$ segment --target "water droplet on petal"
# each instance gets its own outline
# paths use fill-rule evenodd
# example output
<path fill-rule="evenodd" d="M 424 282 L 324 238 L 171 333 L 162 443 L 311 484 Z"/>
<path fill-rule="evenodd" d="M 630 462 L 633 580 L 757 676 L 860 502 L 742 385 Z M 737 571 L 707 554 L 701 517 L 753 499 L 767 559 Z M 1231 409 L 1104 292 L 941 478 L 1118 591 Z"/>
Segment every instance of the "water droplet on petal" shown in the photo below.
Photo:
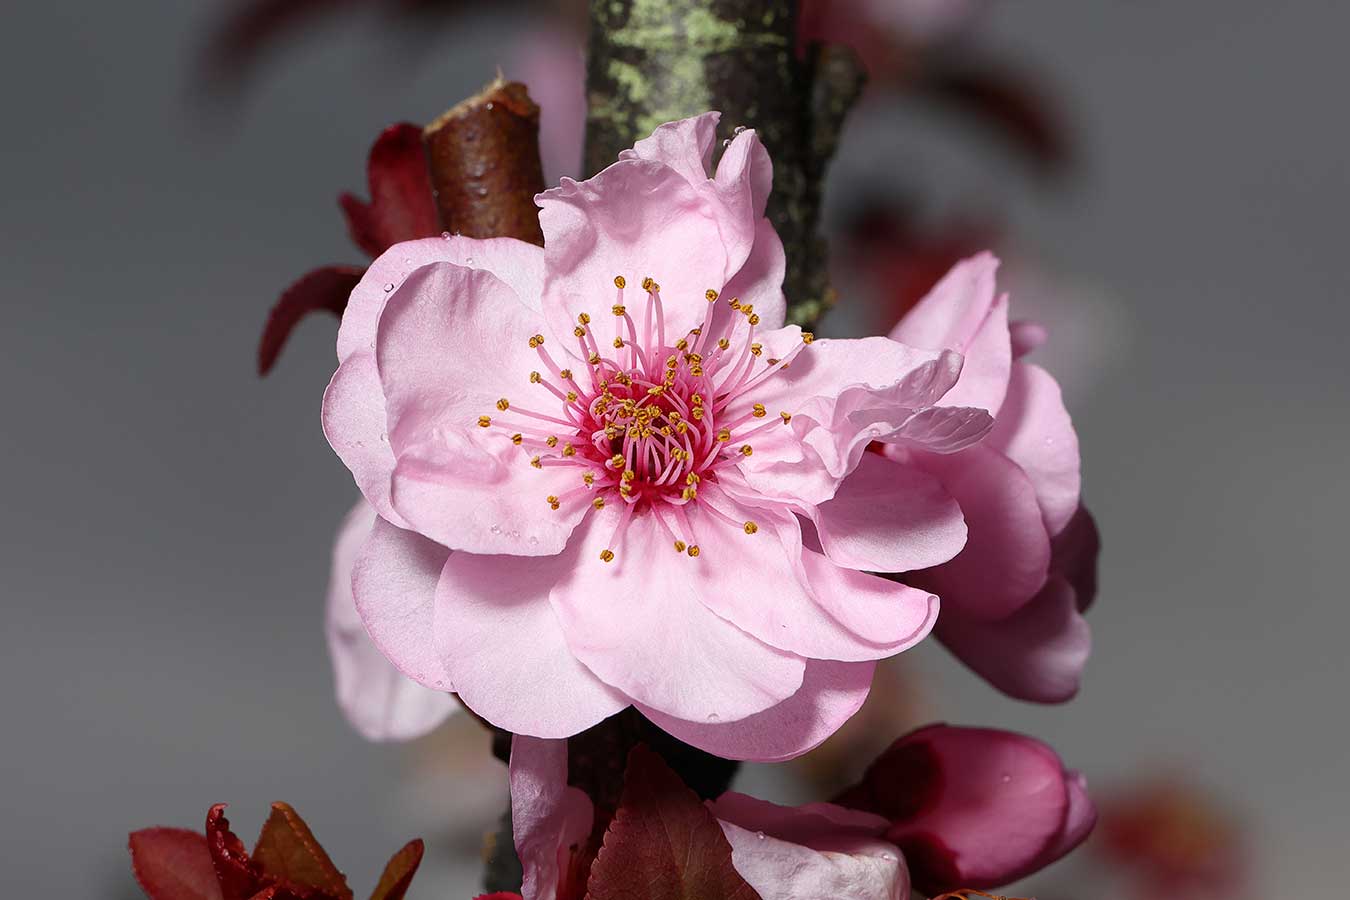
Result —
<path fill-rule="evenodd" d="M 388 293 L 393 291 L 395 286 L 392 282 L 387 282 L 384 286 L 384 292 Z"/>
<path fill-rule="evenodd" d="M 380 436 L 380 441 L 387 444 L 389 440 L 389 436 L 387 432 L 382 432 Z"/>
<path fill-rule="evenodd" d="M 537 536 L 529 536 L 529 543 L 532 545 L 536 545 L 540 542 Z"/>
<path fill-rule="evenodd" d="M 494 524 L 490 528 L 490 532 L 495 535 L 501 534 L 501 529 L 499 525 Z"/>
<path fill-rule="evenodd" d="M 766 836 L 764 832 L 759 831 L 755 833 L 758 840 L 765 840 Z"/>
<path fill-rule="evenodd" d="M 1000 779 L 1001 783 L 1006 784 L 1011 783 L 1013 777 L 1008 773 L 1003 773 Z"/>
<path fill-rule="evenodd" d="M 715 722 L 719 720 L 720 716 L 716 713 L 710 713 L 707 717 L 707 721 L 711 722 Z"/>
<path fill-rule="evenodd" d="M 444 231 L 440 233 L 442 238 L 448 240 L 452 237 L 451 232 L 447 231 Z"/>
<path fill-rule="evenodd" d="M 747 126 L 740 125 L 733 128 L 733 134 L 738 136 L 743 133 L 747 130 Z"/>
<path fill-rule="evenodd" d="M 731 139 L 725 139 L 721 142 L 724 149 L 729 147 L 731 143 Z"/>
<path fill-rule="evenodd" d="M 473 265 L 474 261 L 473 256 L 468 256 L 465 260 L 466 265 Z"/>

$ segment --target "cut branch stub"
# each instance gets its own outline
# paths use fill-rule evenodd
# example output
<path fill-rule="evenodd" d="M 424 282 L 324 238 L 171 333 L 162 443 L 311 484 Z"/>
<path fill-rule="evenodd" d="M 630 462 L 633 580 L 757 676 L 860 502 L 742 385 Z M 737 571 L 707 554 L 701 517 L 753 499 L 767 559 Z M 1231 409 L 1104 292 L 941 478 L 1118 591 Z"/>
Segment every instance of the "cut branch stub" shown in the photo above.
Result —
<path fill-rule="evenodd" d="M 545 188 L 539 149 L 539 107 L 533 102 L 523 84 L 497 79 L 479 94 L 456 105 L 425 128 L 423 134 L 431 179 L 442 224 L 449 231 L 477 238 L 512 237 L 542 246 L 543 238 L 533 197 Z"/>
<path fill-rule="evenodd" d="M 788 259 L 785 285 L 791 319 L 810 318 L 823 310 L 829 296 L 825 248 L 816 233 L 819 220 L 822 182 L 843 118 L 862 87 L 863 69 L 852 53 L 834 48 L 797 53 L 796 0 L 590 0 L 591 26 L 587 82 L 589 107 L 586 138 L 586 171 L 593 173 L 614 161 L 619 153 L 662 123 L 712 110 L 721 110 L 725 129 L 742 126 L 756 128 L 774 160 L 774 189 L 767 211 L 784 243 Z"/>

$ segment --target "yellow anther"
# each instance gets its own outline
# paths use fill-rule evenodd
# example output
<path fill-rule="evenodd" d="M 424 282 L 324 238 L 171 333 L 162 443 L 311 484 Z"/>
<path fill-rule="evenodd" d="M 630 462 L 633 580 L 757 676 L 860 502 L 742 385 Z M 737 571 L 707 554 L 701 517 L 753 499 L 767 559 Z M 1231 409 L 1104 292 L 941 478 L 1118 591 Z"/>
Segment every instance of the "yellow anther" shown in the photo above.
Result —
<path fill-rule="evenodd" d="M 762 353 L 762 344 L 758 343 L 752 343 L 750 346 L 751 353 L 758 358 Z"/>
<path fill-rule="evenodd" d="M 634 480 L 636 474 L 634 470 L 630 469 L 627 469 L 622 472 L 621 479 L 626 482 Z"/>
<path fill-rule="evenodd" d="M 480 427 L 486 428 L 491 426 L 491 420 L 489 416 L 484 415 L 479 417 L 477 421 Z"/>
<path fill-rule="evenodd" d="M 573 372 L 569 369 L 562 369 L 559 373 L 561 378 L 565 380 L 571 380 L 573 377 Z"/>
<path fill-rule="evenodd" d="M 523 434 L 517 433 L 512 435 L 511 439 L 514 445 L 519 445 L 523 442 Z"/>
<path fill-rule="evenodd" d="M 557 509 L 559 505 L 559 498 L 554 495 L 550 495 L 546 498 L 546 502 L 555 509 Z"/>
<path fill-rule="evenodd" d="M 704 372 L 701 365 L 693 365 L 690 369 L 690 374 L 696 377 L 700 377 L 703 376 Z"/>
<path fill-rule="evenodd" d="M 584 337 L 586 333 L 586 329 L 581 326 L 576 326 L 574 329 L 574 336 L 578 338 Z"/>
<path fill-rule="evenodd" d="M 664 393 L 665 389 L 664 385 L 658 385 L 648 389 L 647 393 L 652 396 L 659 395 Z"/>
<path fill-rule="evenodd" d="M 586 325 L 590 323 L 591 319 L 588 313 L 583 312 L 578 315 L 578 322 L 582 325 Z"/>
<path fill-rule="evenodd" d="M 497 401 L 496 406 L 500 411 L 505 411 L 509 409 L 510 404 L 508 398 L 502 398 Z"/>
<path fill-rule="evenodd" d="M 730 438 L 730 434 L 728 429 L 724 428 L 723 429 L 719 429 L 716 435 L 716 440 L 719 442 L 727 442 Z"/>
<path fill-rule="evenodd" d="M 617 275 L 614 279 L 614 283 L 617 288 L 622 289 L 626 288 L 626 279 L 621 275 Z"/>
<path fill-rule="evenodd" d="M 704 404 L 704 400 L 700 393 L 694 393 L 690 395 L 690 401 L 693 406 L 700 407 Z"/>
<path fill-rule="evenodd" d="M 566 395 L 568 402 L 574 402 L 578 400 L 578 395 L 573 391 L 567 391 Z"/>
<path fill-rule="evenodd" d="M 542 462 L 540 456 L 536 456 L 531 459 L 531 465 L 536 468 L 542 468 Z"/>
<path fill-rule="evenodd" d="M 683 553 L 686 549 L 686 545 L 683 541 L 676 539 L 674 542 L 674 548 L 677 553 Z"/>
<path fill-rule="evenodd" d="M 758 525 L 752 521 L 745 521 L 743 528 L 744 532 L 748 535 L 752 535 L 758 532 Z"/>
<path fill-rule="evenodd" d="M 624 305 L 620 304 L 615 304 L 612 308 L 612 314 L 617 317 L 623 317 L 626 313 L 626 309 Z"/>
<path fill-rule="evenodd" d="M 612 561 L 615 555 L 613 551 L 609 549 L 605 549 L 600 552 L 599 556 L 602 561 L 607 563 Z"/>
<path fill-rule="evenodd" d="M 532 371 L 529 376 L 529 381 L 533 384 L 539 384 L 542 380 L 542 375 L 537 371 Z"/>
<path fill-rule="evenodd" d="M 611 466 L 616 469 L 620 469 L 624 466 L 625 460 L 624 456 L 621 454 L 615 454 L 609 461 Z"/>
<path fill-rule="evenodd" d="M 691 411 L 692 418 L 699 422 L 703 417 L 703 410 L 701 406 L 695 406 Z"/>
<path fill-rule="evenodd" d="M 562 456 L 569 457 L 575 456 L 576 450 L 574 446 L 570 442 L 563 447 Z M 748 445 L 744 449 L 748 449 Z"/>
<path fill-rule="evenodd" d="M 543 334 L 535 334 L 529 338 L 529 346 L 532 348 L 536 348 L 544 344 L 545 340 Z"/>
<path fill-rule="evenodd" d="M 593 352 L 588 356 L 588 361 L 591 365 L 595 365 L 599 364 L 601 360 L 601 355 L 597 352 Z"/>
<path fill-rule="evenodd" d="M 753 313 L 754 309 L 753 304 L 743 304 L 740 309 L 742 313 L 748 316 Z"/>
<path fill-rule="evenodd" d="M 686 475 L 686 485 L 697 485 L 701 479 L 696 473 L 691 472 Z"/>
<path fill-rule="evenodd" d="M 715 302 L 718 298 L 718 292 L 712 289 L 708 289 L 705 293 L 705 297 L 708 302 Z"/>
<path fill-rule="evenodd" d="M 697 558 L 700 554 L 700 550 L 699 546 L 695 544 L 688 547 L 687 552 L 688 556 L 692 558 Z"/>
<path fill-rule="evenodd" d="M 779 414 L 784 424 L 790 423 L 792 416 L 787 412 L 784 411 Z"/>
<path fill-rule="evenodd" d="M 720 338 L 717 343 L 719 348 L 723 350 L 727 350 L 731 344 L 727 338 Z"/>
<path fill-rule="evenodd" d="M 686 501 L 691 501 L 697 498 L 697 488 L 692 486 L 683 489 L 682 494 L 682 499 Z"/>
<path fill-rule="evenodd" d="M 687 350 L 689 345 L 687 339 L 681 338 L 675 345 L 678 350 L 683 351 Z"/>
<path fill-rule="evenodd" d="M 741 304 L 738 298 L 733 298 L 729 303 L 732 309 L 739 310 L 741 309 Z"/>
<path fill-rule="evenodd" d="M 616 337 L 613 342 L 613 346 L 617 349 L 621 349 L 624 345 L 624 341 L 620 337 Z"/>
<path fill-rule="evenodd" d="M 595 497 L 592 502 L 592 506 L 597 510 L 602 509 L 605 505 L 605 501 L 603 497 Z"/>
<path fill-rule="evenodd" d="M 766 361 L 769 366 L 772 366 L 776 365 L 781 361 L 777 358 L 770 358 Z"/>
<path fill-rule="evenodd" d="M 583 482 L 589 486 L 593 484 L 594 480 L 594 474 L 590 472 L 583 473 Z"/>
<path fill-rule="evenodd" d="M 752 455 L 753 449 L 751 445 L 745 444 L 740 447 L 739 451 L 742 455 L 747 457 Z"/>
<path fill-rule="evenodd" d="M 689 334 L 692 336 L 699 336 L 702 332 L 701 327 L 697 327 L 690 330 Z"/>
<path fill-rule="evenodd" d="M 803 331 L 802 334 L 802 338 L 804 343 L 809 344 L 813 342 L 815 338 L 814 334 L 811 332 L 807 332 Z"/>
<path fill-rule="evenodd" d="M 551 448 L 556 447 L 559 440 L 557 436 L 549 436 L 546 440 L 546 444 Z"/>
<path fill-rule="evenodd" d="M 752 415 L 756 418 L 763 418 L 766 414 L 766 407 L 762 404 L 757 403 L 752 405 Z"/>
<path fill-rule="evenodd" d="M 750 325 L 754 326 L 759 324 L 760 318 L 758 314 L 753 314 L 748 317 L 748 321 Z"/>

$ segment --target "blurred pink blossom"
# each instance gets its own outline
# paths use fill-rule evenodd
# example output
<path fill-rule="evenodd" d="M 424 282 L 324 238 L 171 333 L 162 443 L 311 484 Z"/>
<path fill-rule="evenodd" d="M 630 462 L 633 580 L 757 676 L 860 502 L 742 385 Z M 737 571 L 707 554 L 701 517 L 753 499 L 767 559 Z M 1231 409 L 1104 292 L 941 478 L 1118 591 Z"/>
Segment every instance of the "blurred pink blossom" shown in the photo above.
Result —
<path fill-rule="evenodd" d="M 674 736 L 723 757 L 769 760 L 797 756 L 822 741 L 862 705 L 876 660 L 914 646 L 932 628 L 938 605 L 932 593 L 867 573 L 926 569 L 953 558 L 966 541 L 961 511 L 936 478 L 907 461 L 863 452 L 870 442 L 894 443 L 930 461 L 975 445 L 993 425 L 985 409 L 956 402 L 937 405 L 961 374 L 961 356 L 947 349 L 918 350 L 886 338 L 822 341 L 784 324 L 783 246 L 763 213 L 772 178 L 770 161 L 753 130 L 738 133 L 709 177 L 717 114 L 664 125 L 594 178 L 540 194 L 545 249 L 511 240 L 434 239 L 398 244 L 376 260 L 352 295 L 338 335 L 339 368 L 324 398 L 324 432 L 379 515 L 352 574 L 357 610 L 379 648 L 402 673 L 435 690 L 455 691 L 473 711 L 506 730 L 543 738 L 572 735 L 632 704 Z"/>

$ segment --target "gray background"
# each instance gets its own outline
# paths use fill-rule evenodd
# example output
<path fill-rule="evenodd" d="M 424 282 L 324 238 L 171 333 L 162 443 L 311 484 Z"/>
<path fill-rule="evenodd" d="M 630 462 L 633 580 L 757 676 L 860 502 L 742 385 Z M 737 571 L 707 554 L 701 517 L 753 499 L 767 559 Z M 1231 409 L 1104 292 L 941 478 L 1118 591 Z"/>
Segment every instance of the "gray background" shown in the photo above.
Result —
<path fill-rule="evenodd" d="M 422 751 L 363 744 L 336 712 L 319 622 L 330 535 L 355 493 L 318 429 L 318 398 L 334 365 L 331 321 L 302 326 L 270 380 L 251 371 L 257 330 L 276 291 L 309 265 L 360 258 L 346 241 L 332 197 L 339 188 L 362 189 L 363 155 L 376 128 L 396 118 L 426 120 L 479 85 L 504 56 L 502 23 L 463 23 L 417 65 L 400 63 L 400 42 L 358 16 L 318 31 L 260 80 L 244 108 L 203 116 L 184 91 L 209 4 L 142 2 L 25 4 L 8 12 L 0 37 L 3 288 L 0 574 L 6 620 L 0 634 L 1 886 L 61 898 L 131 897 L 122 842 L 129 828 L 152 823 L 196 825 L 209 802 L 230 799 L 243 832 L 252 833 L 271 798 L 294 801 L 362 889 L 401 840 L 470 803 L 462 783 L 437 781 L 410 810 L 404 764 Z M 1072 399 L 1086 458 L 1086 492 L 1106 534 L 1094 657 L 1079 701 L 1047 710 L 1003 700 L 931 646 L 915 652 L 941 716 L 1022 728 L 1050 740 L 1072 763 L 1105 782 L 1162 763 L 1187 765 L 1245 815 L 1264 883 L 1285 897 L 1349 881 L 1344 631 L 1350 623 L 1343 582 L 1350 447 L 1346 249 L 1350 138 L 1345 115 L 1344 2 L 1139 1 L 1004 3 L 984 24 L 978 39 L 1039 65 L 1072 108 L 1088 166 L 1068 191 L 1033 190 L 1001 156 L 967 151 L 958 127 L 938 122 L 939 138 L 908 142 L 903 116 L 875 142 L 853 133 L 847 156 L 863 169 L 955 173 L 1004 213 L 1026 250 L 1082 286 L 1104 342 L 1093 386 Z M 429 878 L 415 897 L 440 896 Z"/>

